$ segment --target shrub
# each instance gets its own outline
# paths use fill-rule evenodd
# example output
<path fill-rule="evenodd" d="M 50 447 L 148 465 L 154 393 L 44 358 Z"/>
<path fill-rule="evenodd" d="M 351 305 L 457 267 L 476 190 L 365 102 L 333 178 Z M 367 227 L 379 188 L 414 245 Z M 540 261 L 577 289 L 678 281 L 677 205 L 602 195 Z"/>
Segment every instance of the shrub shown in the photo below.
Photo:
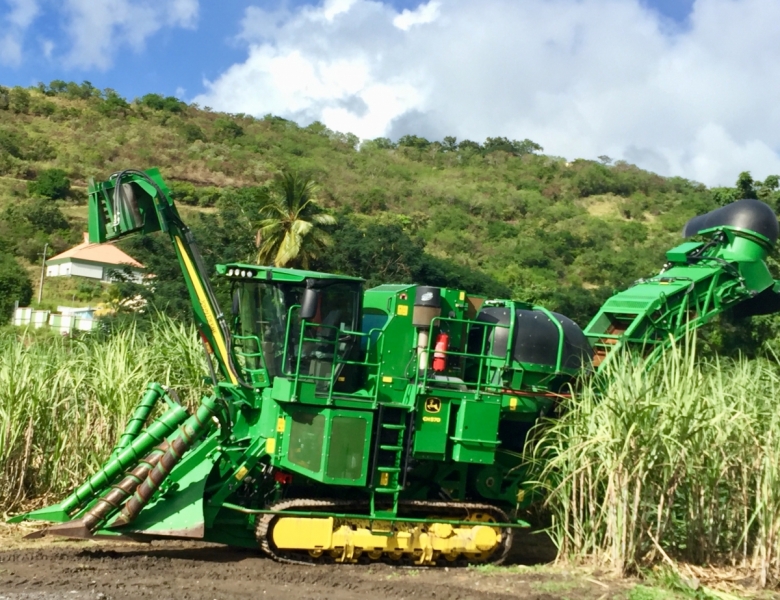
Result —
<path fill-rule="evenodd" d="M 163 95 L 151 93 L 143 96 L 139 102 L 141 105 L 146 106 L 154 110 L 165 111 L 173 113 L 182 113 L 186 107 L 186 104 L 173 96 L 163 97 Z"/>
<path fill-rule="evenodd" d="M 215 139 L 218 141 L 229 141 L 234 140 L 240 137 L 244 134 L 243 128 L 234 121 L 228 118 L 220 117 L 214 121 L 215 135 Z"/>
<path fill-rule="evenodd" d="M 10 319 L 14 304 L 17 300 L 21 306 L 29 304 L 31 299 L 33 290 L 31 281 L 27 273 L 10 254 L 0 254 L 0 322 L 5 323 Z"/>
<path fill-rule="evenodd" d="M 40 231 L 48 234 L 58 230 L 63 230 L 68 228 L 68 222 L 65 216 L 55 204 L 49 200 L 42 199 L 32 203 L 29 209 L 25 213 L 26 218 L 36 231 Z"/>
<path fill-rule="evenodd" d="M 64 170 L 55 168 L 42 171 L 38 176 L 36 180 L 28 183 L 28 193 L 33 196 L 37 196 L 52 199 L 64 199 L 70 194 L 70 181 Z"/>
<path fill-rule="evenodd" d="M 30 93 L 26 89 L 16 86 L 10 90 L 8 95 L 9 107 L 12 112 L 16 113 L 25 114 L 29 112 L 31 97 Z"/>
<path fill-rule="evenodd" d="M 205 141 L 206 137 L 202 129 L 196 123 L 184 123 L 180 128 L 180 133 L 188 143 L 192 143 L 196 141 Z"/>

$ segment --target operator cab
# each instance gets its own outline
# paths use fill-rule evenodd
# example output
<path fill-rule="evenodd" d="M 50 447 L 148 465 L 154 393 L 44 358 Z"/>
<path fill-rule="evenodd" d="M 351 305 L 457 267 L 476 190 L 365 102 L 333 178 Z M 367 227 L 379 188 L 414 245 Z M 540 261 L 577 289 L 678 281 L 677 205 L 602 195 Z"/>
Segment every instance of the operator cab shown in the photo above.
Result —
<path fill-rule="evenodd" d="M 218 272 L 231 280 L 232 306 L 231 332 L 233 354 L 238 365 L 245 373 L 245 379 L 258 387 L 271 384 L 276 376 L 314 381 L 317 392 L 327 392 L 332 385 L 336 389 L 347 386 L 346 362 L 354 359 L 360 345 L 355 332 L 359 329 L 362 289 L 362 279 L 308 271 L 238 264 L 218 265 Z"/>

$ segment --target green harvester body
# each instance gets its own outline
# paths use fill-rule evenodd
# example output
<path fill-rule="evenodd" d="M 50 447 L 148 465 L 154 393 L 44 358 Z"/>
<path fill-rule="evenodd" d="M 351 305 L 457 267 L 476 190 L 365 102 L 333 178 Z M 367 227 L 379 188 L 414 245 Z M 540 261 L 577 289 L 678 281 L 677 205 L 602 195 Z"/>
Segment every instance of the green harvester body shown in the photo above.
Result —
<path fill-rule="evenodd" d="M 355 562 L 359 557 L 417 563 L 500 562 L 525 509 L 539 494 L 528 482 L 522 451 L 528 432 L 580 378 L 603 368 L 621 346 L 650 357 L 725 310 L 747 307 L 746 315 L 778 310 L 777 289 L 764 261 L 777 239 L 777 220 L 769 207 L 753 201 L 726 215 L 715 212 L 692 219 L 684 234 L 705 240 L 686 242 L 668 252 L 665 270 L 610 298 L 584 331 L 563 315 L 520 301 L 477 297 L 464 290 L 392 283 L 363 291 L 362 280 L 345 276 L 237 263 L 217 266 L 217 276 L 230 280 L 234 296 L 229 316 L 220 311 L 191 233 L 181 220 L 159 171 L 124 171 L 89 187 L 90 240 L 103 243 L 135 233 L 167 232 L 173 242 L 189 292 L 197 327 L 207 352 L 214 392 L 188 413 L 172 391 L 151 383 L 104 467 L 61 503 L 14 518 L 55 523 L 41 533 L 145 540 L 166 538 L 193 539 L 261 549 L 279 560 Z"/>

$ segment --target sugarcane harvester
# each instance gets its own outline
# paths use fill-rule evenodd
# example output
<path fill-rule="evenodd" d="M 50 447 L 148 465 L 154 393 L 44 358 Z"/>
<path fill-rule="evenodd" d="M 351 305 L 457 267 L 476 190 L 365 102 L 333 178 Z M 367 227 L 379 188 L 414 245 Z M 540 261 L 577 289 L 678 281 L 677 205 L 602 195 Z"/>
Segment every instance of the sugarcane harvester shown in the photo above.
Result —
<path fill-rule="evenodd" d="M 684 236 L 697 238 L 669 251 L 662 271 L 611 297 L 584 331 L 566 316 L 521 301 L 481 298 L 463 290 L 416 285 L 382 285 L 363 292 L 360 278 L 248 264 L 218 265 L 216 275 L 232 282 L 232 305 L 228 315 L 220 311 L 193 237 L 180 217 L 159 172 L 127 170 L 89 187 L 90 240 L 100 242 L 161 230 L 171 237 L 191 299 L 196 324 L 206 349 L 213 390 L 192 412 L 181 406 L 173 390 L 151 383 L 103 468 L 60 503 L 15 518 L 55 522 L 43 532 L 76 537 L 118 537 L 143 541 L 168 538 L 195 539 L 261 549 L 276 559 L 297 562 L 383 560 L 423 565 L 502 562 L 510 546 L 515 528 L 526 525 L 519 517 L 535 496 L 521 455 L 528 431 L 584 375 L 603 369 L 618 348 L 627 347 L 650 356 L 729 308 L 754 315 L 779 309 L 777 287 L 764 261 L 778 240 L 778 220 L 767 204 L 745 199 L 689 221 Z"/>

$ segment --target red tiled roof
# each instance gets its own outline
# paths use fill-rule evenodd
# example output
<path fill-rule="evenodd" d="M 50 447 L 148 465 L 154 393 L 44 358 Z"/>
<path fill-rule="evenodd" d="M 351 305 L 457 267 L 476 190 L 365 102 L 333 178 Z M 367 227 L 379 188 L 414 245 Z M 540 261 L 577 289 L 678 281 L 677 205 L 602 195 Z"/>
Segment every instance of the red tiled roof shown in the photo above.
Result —
<path fill-rule="evenodd" d="M 77 259 L 113 265 L 127 265 L 138 268 L 145 268 L 142 264 L 118 248 L 111 244 L 96 244 L 88 242 L 88 234 L 84 233 L 84 241 L 80 244 L 68 250 L 49 259 L 47 262 L 68 258 Z"/>

